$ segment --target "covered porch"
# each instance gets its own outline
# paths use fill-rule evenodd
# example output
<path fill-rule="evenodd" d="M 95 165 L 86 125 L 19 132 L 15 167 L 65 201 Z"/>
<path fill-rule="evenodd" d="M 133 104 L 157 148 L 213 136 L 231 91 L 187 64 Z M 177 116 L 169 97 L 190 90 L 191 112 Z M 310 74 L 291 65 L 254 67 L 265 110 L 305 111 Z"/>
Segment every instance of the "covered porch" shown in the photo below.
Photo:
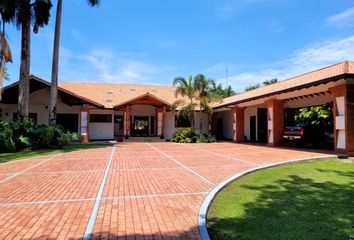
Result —
<path fill-rule="evenodd" d="M 164 131 L 166 119 L 166 112 L 171 110 L 171 105 L 167 102 L 149 93 L 146 93 L 130 100 L 122 103 L 118 105 L 114 106 L 115 111 L 121 112 L 121 116 L 120 121 L 115 121 L 115 135 L 121 134 L 127 139 L 131 137 L 158 137 L 162 139 L 164 138 Z"/>

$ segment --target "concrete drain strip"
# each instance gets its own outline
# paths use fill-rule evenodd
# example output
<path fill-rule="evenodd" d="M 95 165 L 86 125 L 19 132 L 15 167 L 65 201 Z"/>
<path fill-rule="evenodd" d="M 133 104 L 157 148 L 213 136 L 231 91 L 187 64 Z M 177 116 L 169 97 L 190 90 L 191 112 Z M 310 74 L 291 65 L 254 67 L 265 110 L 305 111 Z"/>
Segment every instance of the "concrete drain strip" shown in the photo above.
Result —
<path fill-rule="evenodd" d="M 205 177 L 204 177 L 193 170 L 172 157 L 162 151 L 149 143 L 144 143 L 154 149 L 165 156 L 178 164 L 187 170 L 191 172 L 206 182 L 213 186 L 215 186 L 217 185 L 210 180 Z"/>
<path fill-rule="evenodd" d="M 107 180 L 109 172 L 112 162 L 115 151 L 115 146 L 113 146 L 113 148 L 109 158 L 109 161 L 105 171 L 104 177 L 103 178 L 98 192 L 96 198 L 91 214 L 89 219 L 88 224 L 85 231 L 83 239 L 86 240 L 88 240 L 92 238 L 92 235 L 97 217 L 100 205 L 102 199 L 103 193 Z"/>
<path fill-rule="evenodd" d="M 60 156 L 62 154 L 57 154 L 59 155 L 55 155 L 51 157 L 50 158 L 40 162 L 32 166 L 21 171 L 11 175 L 8 177 L 0 181 L 0 184 L 5 182 L 11 179 L 28 171 L 36 167 L 53 159 L 56 157 Z"/>

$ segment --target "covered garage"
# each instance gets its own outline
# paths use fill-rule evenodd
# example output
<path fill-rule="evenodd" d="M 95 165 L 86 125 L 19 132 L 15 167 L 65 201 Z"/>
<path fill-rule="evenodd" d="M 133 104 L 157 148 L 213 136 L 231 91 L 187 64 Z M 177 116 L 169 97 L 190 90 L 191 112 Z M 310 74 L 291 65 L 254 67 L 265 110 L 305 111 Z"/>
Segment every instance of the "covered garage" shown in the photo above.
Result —
<path fill-rule="evenodd" d="M 212 132 L 219 137 L 226 139 L 231 139 L 236 142 L 264 142 L 272 146 L 284 145 L 284 133 L 287 125 L 295 125 L 294 116 L 299 109 L 314 106 L 328 106 L 331 110 L 331 114 L 330 118 L 332 122 L 330 134 L 333 139 L 332 148 L 340 153 L 345 153 L 349 155 L 354 155 L 354 66 L 354 62 L 347 61 L 298 76 L 267 86 L 224 99 L 223 103 L 215 107 L 212 119 Z M 222 121 L 222 134 L 219 126 Z"/>

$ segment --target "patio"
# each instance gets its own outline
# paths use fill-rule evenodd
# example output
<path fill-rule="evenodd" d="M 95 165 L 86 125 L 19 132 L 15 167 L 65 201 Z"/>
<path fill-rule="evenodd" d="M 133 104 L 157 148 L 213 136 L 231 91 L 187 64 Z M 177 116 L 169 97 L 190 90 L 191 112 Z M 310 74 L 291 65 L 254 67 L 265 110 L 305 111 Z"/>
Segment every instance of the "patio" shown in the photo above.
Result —
<path fill-rule="evenodd" d="M 96 239 L 199 239 L 198 224 L 198 214 L 201 203 L 207 194 L 221 182 L 231 176 L 246 170 L 275 163 L 299 159 L 322 158 L 332 156 L 323 152 L 313 152 L 282 148 L 272 148 L 267 146 L 229 143 L 196 144 L 157 143 L 122 143 L 112 147 L 53 155 L 8 163 L 0 165 L 0 239 L 80 239 L 84 237 Z"/>

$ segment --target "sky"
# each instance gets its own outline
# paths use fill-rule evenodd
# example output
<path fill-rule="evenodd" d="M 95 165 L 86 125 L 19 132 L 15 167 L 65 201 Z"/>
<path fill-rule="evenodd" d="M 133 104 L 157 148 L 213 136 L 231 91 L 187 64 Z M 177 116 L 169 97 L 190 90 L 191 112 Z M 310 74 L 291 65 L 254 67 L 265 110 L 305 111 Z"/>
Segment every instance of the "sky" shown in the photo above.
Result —
<path fill-rule="evenodd" d="M 225 86 L 230 85 L 238 92 L 242 92 L 247 86 L 275 78 L 281 80 L 345 60 L 354 60 L 354 0 L 149 0 L 101 0 L 99 7 L 90 7 L 85 0 L 63 0 L 59 76 L 59 81 L 148 84 L 171 85 L 174 78 L 179 76 L 186 77 L 201 73 Z M 31 53 L 31 73 L 50 82 L 53 46 L 56 0 L 53 0 L 50 23 L 37 34 L 32 34 Z M 6 32 L 13 52 L 14 62 L 7 65 L 10 78 L 5 85 L 18 81 L 20 60 L 20 32 L 14 25 L 8 25 Z M 226 79 L 226 68 L 228 72 Z"/>

